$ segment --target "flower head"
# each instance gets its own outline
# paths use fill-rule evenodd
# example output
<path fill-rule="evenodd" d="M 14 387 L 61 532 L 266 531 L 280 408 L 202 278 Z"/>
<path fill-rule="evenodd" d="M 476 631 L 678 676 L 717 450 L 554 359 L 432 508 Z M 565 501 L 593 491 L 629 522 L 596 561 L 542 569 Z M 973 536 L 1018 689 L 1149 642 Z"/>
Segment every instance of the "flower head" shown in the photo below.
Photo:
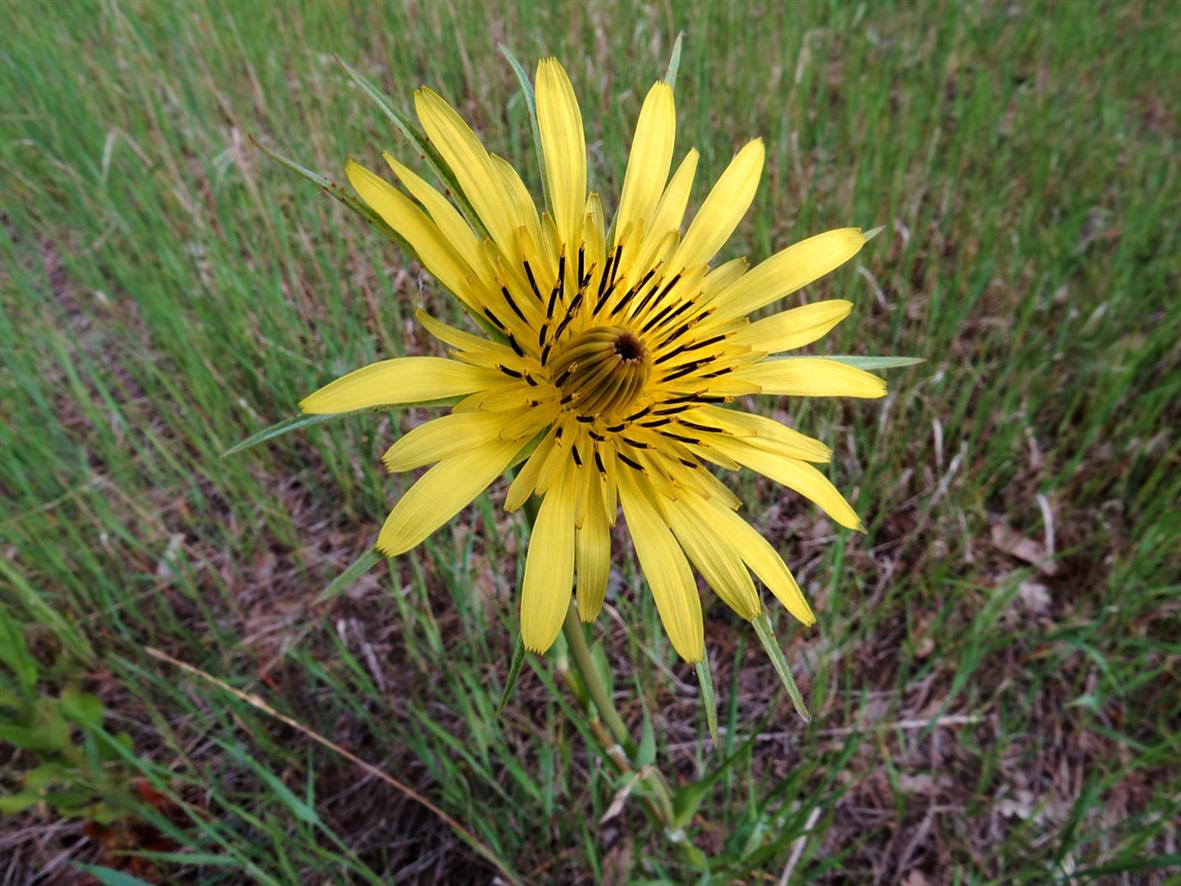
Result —
<path fill-rule="evenodd" d="M 609 227 L 599 195 L 587 192 L 587 155 L 581 116 L 568 76 L 556 60 L 542 60 L 536 74 L 537 117 L 549 210 L 540 212 L 515 169 L 485 149 L 456 111 L 426 87 L 414 95 L 420 125 L 463 193 L 460 207 L 391 156 L 384 157 L 402 188 L 351 161 L 346 174 L 361 198 L 412 247 L 427 270 L 458 298 L 489 334 L 476 335 L 419 312 L 421 324 L 447 347 L 451 357 L 405 357 L 379 362 L 343 376 L 302 401 L 304 412 L 323 413 L 461 398 L 450 413 L 413 429 L 387 450 L 383 462 L 394 473 L 432 465 L 399 500 L 381 530 L 376 546 L 391 558 L 411 549 L 449 520 L 513 465 L 521 464 L 504 501 L 510 512 L 539 496 L 523 581 L 520 625 L 527 649 L 544 652 L 559 632 L 574 589 L 581 619 L 594 620 L 604 600 L 611 555 L 611 530 L 621 509 L 663 624 L 678 654 L 692 662 L 703 656 L 702 612 L 691 563 L 724 602 L 747 620 L 763 611 L 753 573 L 801 623 L 816 619 L 779 554 L 737 511 L 740 502 L 709 468 L 750 468 L 806 496 L 845 528 L 861 525 L 852 508 L 816 466 L 832 456 L 826 445 L 768 418 L 734 407 L 745 395 L 881 397 L 886 391 L 882 379 L 831 359 L 775 357 L 819 339 L 850 313 L 849 301 L 820 301 L 750 322 L 748 316 L 805 286 L 855 255 L 867 238 L 856 227 L 833 230 L 797 243 L 749 270 L 743 259 L 710 265 L 753 201 L 764 161 L 763 143 L 752 140 L 738 152 L 686 227 L 683 223 L 698 159 L 691 149 L 672 172 L 675 129 L 674 91 L 663 81 L 652 86 L 640 112 L 617 212 Z"/>

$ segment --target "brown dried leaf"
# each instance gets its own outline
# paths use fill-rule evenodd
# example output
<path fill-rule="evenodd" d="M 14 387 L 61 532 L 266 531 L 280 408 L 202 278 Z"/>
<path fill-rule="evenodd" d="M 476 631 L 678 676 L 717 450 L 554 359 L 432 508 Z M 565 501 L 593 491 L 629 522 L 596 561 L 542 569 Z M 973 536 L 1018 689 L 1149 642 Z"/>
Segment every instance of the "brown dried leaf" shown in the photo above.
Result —
<path fill-rule="evenodd" d="M 996 548 L 1016 558 L 1035 566 L 1043 573 L 1050 576 L 1057 574 L 1058 569 L 1057 564 L 1046 558 L 1046 551 L 1042 544 L 1022 536 L 1006 525 L 998 523 L 991 527 L 991 541 Z"/>

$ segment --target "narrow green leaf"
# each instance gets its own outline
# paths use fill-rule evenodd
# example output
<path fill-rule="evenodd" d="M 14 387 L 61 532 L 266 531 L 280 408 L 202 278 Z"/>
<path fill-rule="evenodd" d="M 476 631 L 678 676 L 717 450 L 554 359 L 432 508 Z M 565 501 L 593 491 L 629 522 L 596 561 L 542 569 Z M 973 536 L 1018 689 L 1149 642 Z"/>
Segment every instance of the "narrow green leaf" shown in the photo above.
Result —
<path fill-rule="evenodd" d="M 369 548 L 342 572 L 328 584 L 314 602 L 319 604 L 335 598 L 352 584 L 376 565 L 382 559 L 382 555 L 374 548 Z"/>
<path fill-rule="evenodd" d="M 792 701 L 796 711 L 805 721 L 810 721 L 810 715 L 805 705 L 801 694 L 793 678 L 786 660 L 773 631 L 768 613 L 765 608 L 752 622 L 759 640 Z"/>
<path fill-rule="evenodd" d="M 103 866 L 85 864 L 80 862 L 74 862 L 72 867 L 92 876 L 104 886 L 151 886 L 147 882 L 127 873 Z"/>
<path fill-rule="evenodd" d="M 521 637 L 518 633 L 515 643 L 509 671 L 496 711 L 498 717 L 502 714 L 510 698 L 520 674 L 525 657 L 525 648 Z"/>
<path fill-rule="evenodd" d="M 0 814 L 7 816 L 14 816 L 34 805 L 40 800 L 39 794 L 33 791 L 26 791 L 19 793 L 4 796 L 0 796 Z"/>
<path fill-rule="evenodd" d="M 835 356 L 827 356 L 823 358 L 864 370 L 889 369 L 919 364 L 925 362 L 925 358 L 894 356 L 858 356 L 839 355 Z"/>
<path fill-rule="evenodd" d="M 674 44 L 669 63 L 663 80 L 671 86 L 674 86 L 679 69 L 684 33 L 682 30 L 677 36 Z"/>
<path fill-rule="evenodd" d="M 386 97 L 361 74 L 338 56 L 337 60 L 352 80 L 378 107 L 411 144 L 415 151 L 424 157 L 441 182 L 447 187 L 461 212 L 477 232 L 486 235 L 486 230 L 459 184 L 454 174 L 445 161 L 423 132 L 416 126 L 412 120 L 390 104 Z"/>
<path fill-rule="evenodd" d="M 29 652 L 23 634 L 6 608 L 0 605 L 0 661 L 14 673 L 21 696 L 31 700 L 38 677 L 38 665 L 36 660 Z"/>
<path fill-rule="evenodd" d="M 228 856 L 204 852 L 162 852 L 143 850 L 135 850 L 134 857 L 147 860 L 172 863 L 190 866 L 228 867 L 241 868 L 241 863 L 237 860 Z"/>
<path fill-rule="evenodd" d="M 702 803 L 719 779 L 737 762 L 750 752 L 754 739 L 753 734 L 741 747 L 725 760 L 713 771 L 701 779 L 684 785 L 673 794 L 672 801 L 675 826 L 684 827 L 700 807 Z"/>
<path fill-rule="evenodd" d="M 704 656 L 701 661 L 696 664 L 696 670 L 700 688 L 702 701 L 707 721 L 707 725 L 714 747 L 719 748 L 719 740 L 716 699 L 712 679 L 711 668 L 709 663 L 708 656 Z"/>
<path fill-rule="evenodd" d="M 79 724 L 96 728 L 101 727 L 105 712 L 103 704 L 97 696 L 79 690 L 73 687 L 68 687 L 62 690 L 60 698 L 62 712 L 70 719 Z"/>
<path fill-rule="evenodd" d="M 248 755 L 238 747 L 222 741 L 215 741 L 227 753 L 251 769 L 265 784 L 280 802 L 287 807 L 296 818 L 311 825 L 320 826 L 321 821 L 316 810 L 287 787 L 282 780 L 269 769 Z"/>
<path fill-rule="evenodd" d="M 652 765 L 656 758 L 656 744 L 652 720 L 646 704 L 644 702 L 641 738 L 633 761 L 635 766 L 639 768 Z"/>

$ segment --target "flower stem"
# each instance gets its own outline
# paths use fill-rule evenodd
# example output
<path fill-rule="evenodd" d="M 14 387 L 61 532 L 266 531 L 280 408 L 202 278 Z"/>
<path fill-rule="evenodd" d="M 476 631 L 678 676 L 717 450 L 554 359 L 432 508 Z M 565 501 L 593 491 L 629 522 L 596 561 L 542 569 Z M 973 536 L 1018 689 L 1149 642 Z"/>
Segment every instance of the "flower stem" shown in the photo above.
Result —
<path fill-rule="evenodd" d="M 635 745 L 593 661 L 576 608 L 573 603 L 569 607 L 562 629 L 575 668 L 595 707 L 614 739 L 630 758 L 636 751 Z"/>
<path fill-rule="evenodd" d="M 637 748 L 602 679 L 592 657 L 576 608 L 572 603 L 567 613 L 562 630 L 567 643 L 571 662 L 609 734 L 599 737 L 605 752 L 623 773 L 634 770 L 634 758 Z M 639 780 L 647 789 L 646 805 L 653 816 L 665 829 L 668 835 L 681 834 L 675 822 L 672 799 L 667 781 L 655 767 L 649 765 L 642 768 L 647 772 Z M 607 747 L 606 738 L 614 739 L 615 747 Z"/>
<path fill-rule="evenodd" d="M 601 745 L 604 753 L 623 775 L 637 770 L 635 763 L 638 747 L 627 728 L 593 659 L 575 604 L 572 600 L 561 628 L 570 654 L 568 659 L 598 714 L 598 722 L 591 722 L 591 730 Z M 690 852 L 693 847 L 676 821 L 671 791 L 667 781 L 659 770 L 650 764 L 639 768 L 643 771 L 639 781 L 645 788 L 643 802 L 652 817 L 663 828 L 666 836 L 685 852 Z M 523 510 L 530 526 L 536 522 L 537 506 L 536 500 L 530 500 Z"/>

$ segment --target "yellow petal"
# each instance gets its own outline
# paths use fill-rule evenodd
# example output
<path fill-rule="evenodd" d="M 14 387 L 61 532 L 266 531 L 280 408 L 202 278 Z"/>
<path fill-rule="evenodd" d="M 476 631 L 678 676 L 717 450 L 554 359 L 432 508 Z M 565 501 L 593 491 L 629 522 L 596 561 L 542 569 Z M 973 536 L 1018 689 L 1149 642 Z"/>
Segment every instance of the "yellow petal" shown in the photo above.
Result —
<path fill-rule="evenodd" d="M 541 229 L 539 215 L 531 194 L 517 172 L 508 161 L 492 153 L 491 160 L 494 168 L 501 179 L 503 189 L 512 206 L 512 212 L 518 226 L 526 229 L 535 247 L 539 249 L 541 242 Z M 543 269 L 535 267 L 535 273 L 541 273 Z"/>
<path fill-rule="evenodd" d="M 576 598 L 580 619 L 585 623 L 593 622 L 597 616 L 604 600 L 610 569 L 611 545 L 610 529 L 602 501 L 602 484 L 597 474 L 586 474 L 583 493 L 590 499 L 586 502 L 584 520 L 575 537 L 576 569 L 577 583 Z"/>
<path fill-rule="evenodd" d="M 572 86 L 566 73 L 556 59 L 546 58 L 539 63 L 536 75 L 536 92 L 537 112 L 547 183 L 559 235 L 567 246 L 567 253 L 572 256 L 581 240 L 581 229 L 587 192 L 587 169 L 586 148 L 581 115 Z"/>
<path fill-rule="evenodd" d="M 764 395 L 821 397 L 830 396 L 874 399 L 885 396 L 887 390 L 885 380 L 868 372 L 836 361 L 819 358 L 782 358 L 765 360 L 733 370 L 731 378 L 758 385 Z"/>
<path fill-rule="evenodd" d="M 470 263 L 481 257 L 479 246 L 481 241 L 468 223 L 447 197 L 387 152 L 382 154 L 384 159 L 409 193 L 424 206 L 444 238 L 460 256 Z"/>
<path fill-rule="evenodd" d="M 798 348 L 818 340 L 849 315 L 853 304 L 847 300 L 835 299 L 817 302 L 781 312 L 743 327 L 730 339 L 730 343 L 749 346 L 752 350 L 770 353 L 777 353 Z"/>
<path fill-rule="evenodd" d="M 635 220 L 647 221 L 657 207 L 670 171 L 675 139 L 676 120 L 673 90 L 667 83 L 657 82 L 650 90 L 644 102 L 636 127 L 624 180 L 615 227 L 617 237 Z"/>
<path fill-rule="evenodd" d="M 483 444 L 497 436 L 504 421 L 503 413 L 461 412 L 440 417 L 413 428 L 392 445 L 383 456 L 383 462 L 391 473 L 403 472 L 445 459 Z"/>
<path fill-rule="evenodd" d="M 424 130 L 456 178 L 463 192 L 492 237 L 501 248 L 511 254 L 514 233 L 520 221 L 514 218 L 511 203 L 502 186 L 501 178 L 495 169 L 488 153 L 472 130 L 449 104 L 429 88 L 423 86 L 415 94 L 415 107 Z"/>
<path fill-rule="evenodd" d="M 734 409 L 726 409 L 714 406 L 703 406 L 693 412 L 703 423 L 719 427 L 736 437 L 746 439 L 753 444 L 801 460 L 827 464 L 831 459 L 831 449 L 820 441 L 799 432 L 767 417 Z"/>
<path fill-rule="evenodd" d="M 638 485 L 635 471 L 623 469 L 618 472 L 620 500 L 640 565 L 654 598 L 660 618 L 673 646 L 683 659 L 690 662 L 700 661 L 704 651 L 702 615 L 697 589 L 686 557 L 648 492 Z"/>
<path fill-rule="evenodd" d="M 529 456 L 523 467 L 518 471 L 511 484 L 505 498 L 504 509 L 510 513 L 517 510 L 526 503 L 534 493 L 541 470 L 548 460 L 556 438 L 556 428 L 552 428 Z"/>
<path fill-rule="evenodd" d="M 766 259 L 714 300 L 720 315 L 727 317 L 745 316 L 796 291 L 830 272 L 854 256 L 867 240 L 859 228 L 841 228 L 817 235 L 797 243 Z"/>
<path fill-rule="evenodd" d="M 383 525 L 378 537 L 377 548 L 387 556 L 394 557 L 414 547 L 453 517 L 502 474 L 522 446 L 522 442 L 493 440 L 482 446 L 443 460 L 429 470 L 401 497 Z"/>
<path fill-rule="evenodd" d="M 710 270 L 701 282 L 700 289 L 703 298 L 707 298 L 731 285 L 746 272 L 748 265 L 747 259 L 740 256 Z"/>
<path fill-rule="evenodd" d="M 785 608 L 798 620 L 807 625 L 813 625 L 816 620 L 814 613 L 782 559 L 768 541 L 738 514 L 709 502 L 705 507 L 719 538 L 738 552 L 746 564 L 772 592 Z"/>
<path fill-rule="evenodd" d="M 674 242 L 683 220 L 695 175 L 698 159 L 698 152 L 691 148 L 669 182 L 649 224 L 644 227 L 644 236 L 636 258 L 635 270 L 642 275 L 657 260 L 664 257 L 661 251 L 665 244 Z"/>
<path fill-rule="evenodd" d="M 361 165 L 350 160 L 346 165 L 346 174 L 357 193 L 378 215 L 409 243 L 425 267 L 444 286 L 467 304 L 478 305 L 467 282 L 473 271 L 442 235 L 438 226 L 421 211 L 415 204 L 392 185 Z"/>
<path fill-rule="evenodd" d="M 378 406 L 423 403 L 471 393 L 493 385 L 503 378 L 497 372 L 438 357 L 404 357 L 377 362 L 344 375 L 302 400 L 299 406 L 303 412 L 311 414 L 331 414 Z"/>
<path fill-rule="evenodd" d="M 680 500 L 669 504 L 668 511 L 670 524 L 678 540 L 698 571 L 722 601 L 743 618 L 751 621 L 762 612 L 762 605 L 752 580 L 738 552 L 715 531 L 711 514 L 705 508 L 703 500 L 699 496 L 687 495 Z"/>
<path fill-rule="evenodd" d="M 842 526 L 852 529 L 861 529 L 861 521 L 843 496 L 823 474 L 810 464 L 761 449 L 742 441 L 731 438 L 718 437 L 710 440 L 713 446 L 739 463 L 797 492 L 817 504 L 831 517 Z"/>
<path fill-rule="evenodd" d="M 520 615 L 522 640 L 527 650 L 540 654 L 548 650 L 557 636 L 569 607 L 574 569 L 574 499 L 573 466 L 568 466 L 552 484 L 543 499 L 531 533 L 524 575 Z"/>
<path fill-rule="evenodd" d="M 760 139 L 747 143 L 737 154 L 719 179 L 702 205 L 670 263 L 673 270 L 709 262 L 731 235 L 751 204 L 756 192 L 764 161 L 764 148 Z"/>

